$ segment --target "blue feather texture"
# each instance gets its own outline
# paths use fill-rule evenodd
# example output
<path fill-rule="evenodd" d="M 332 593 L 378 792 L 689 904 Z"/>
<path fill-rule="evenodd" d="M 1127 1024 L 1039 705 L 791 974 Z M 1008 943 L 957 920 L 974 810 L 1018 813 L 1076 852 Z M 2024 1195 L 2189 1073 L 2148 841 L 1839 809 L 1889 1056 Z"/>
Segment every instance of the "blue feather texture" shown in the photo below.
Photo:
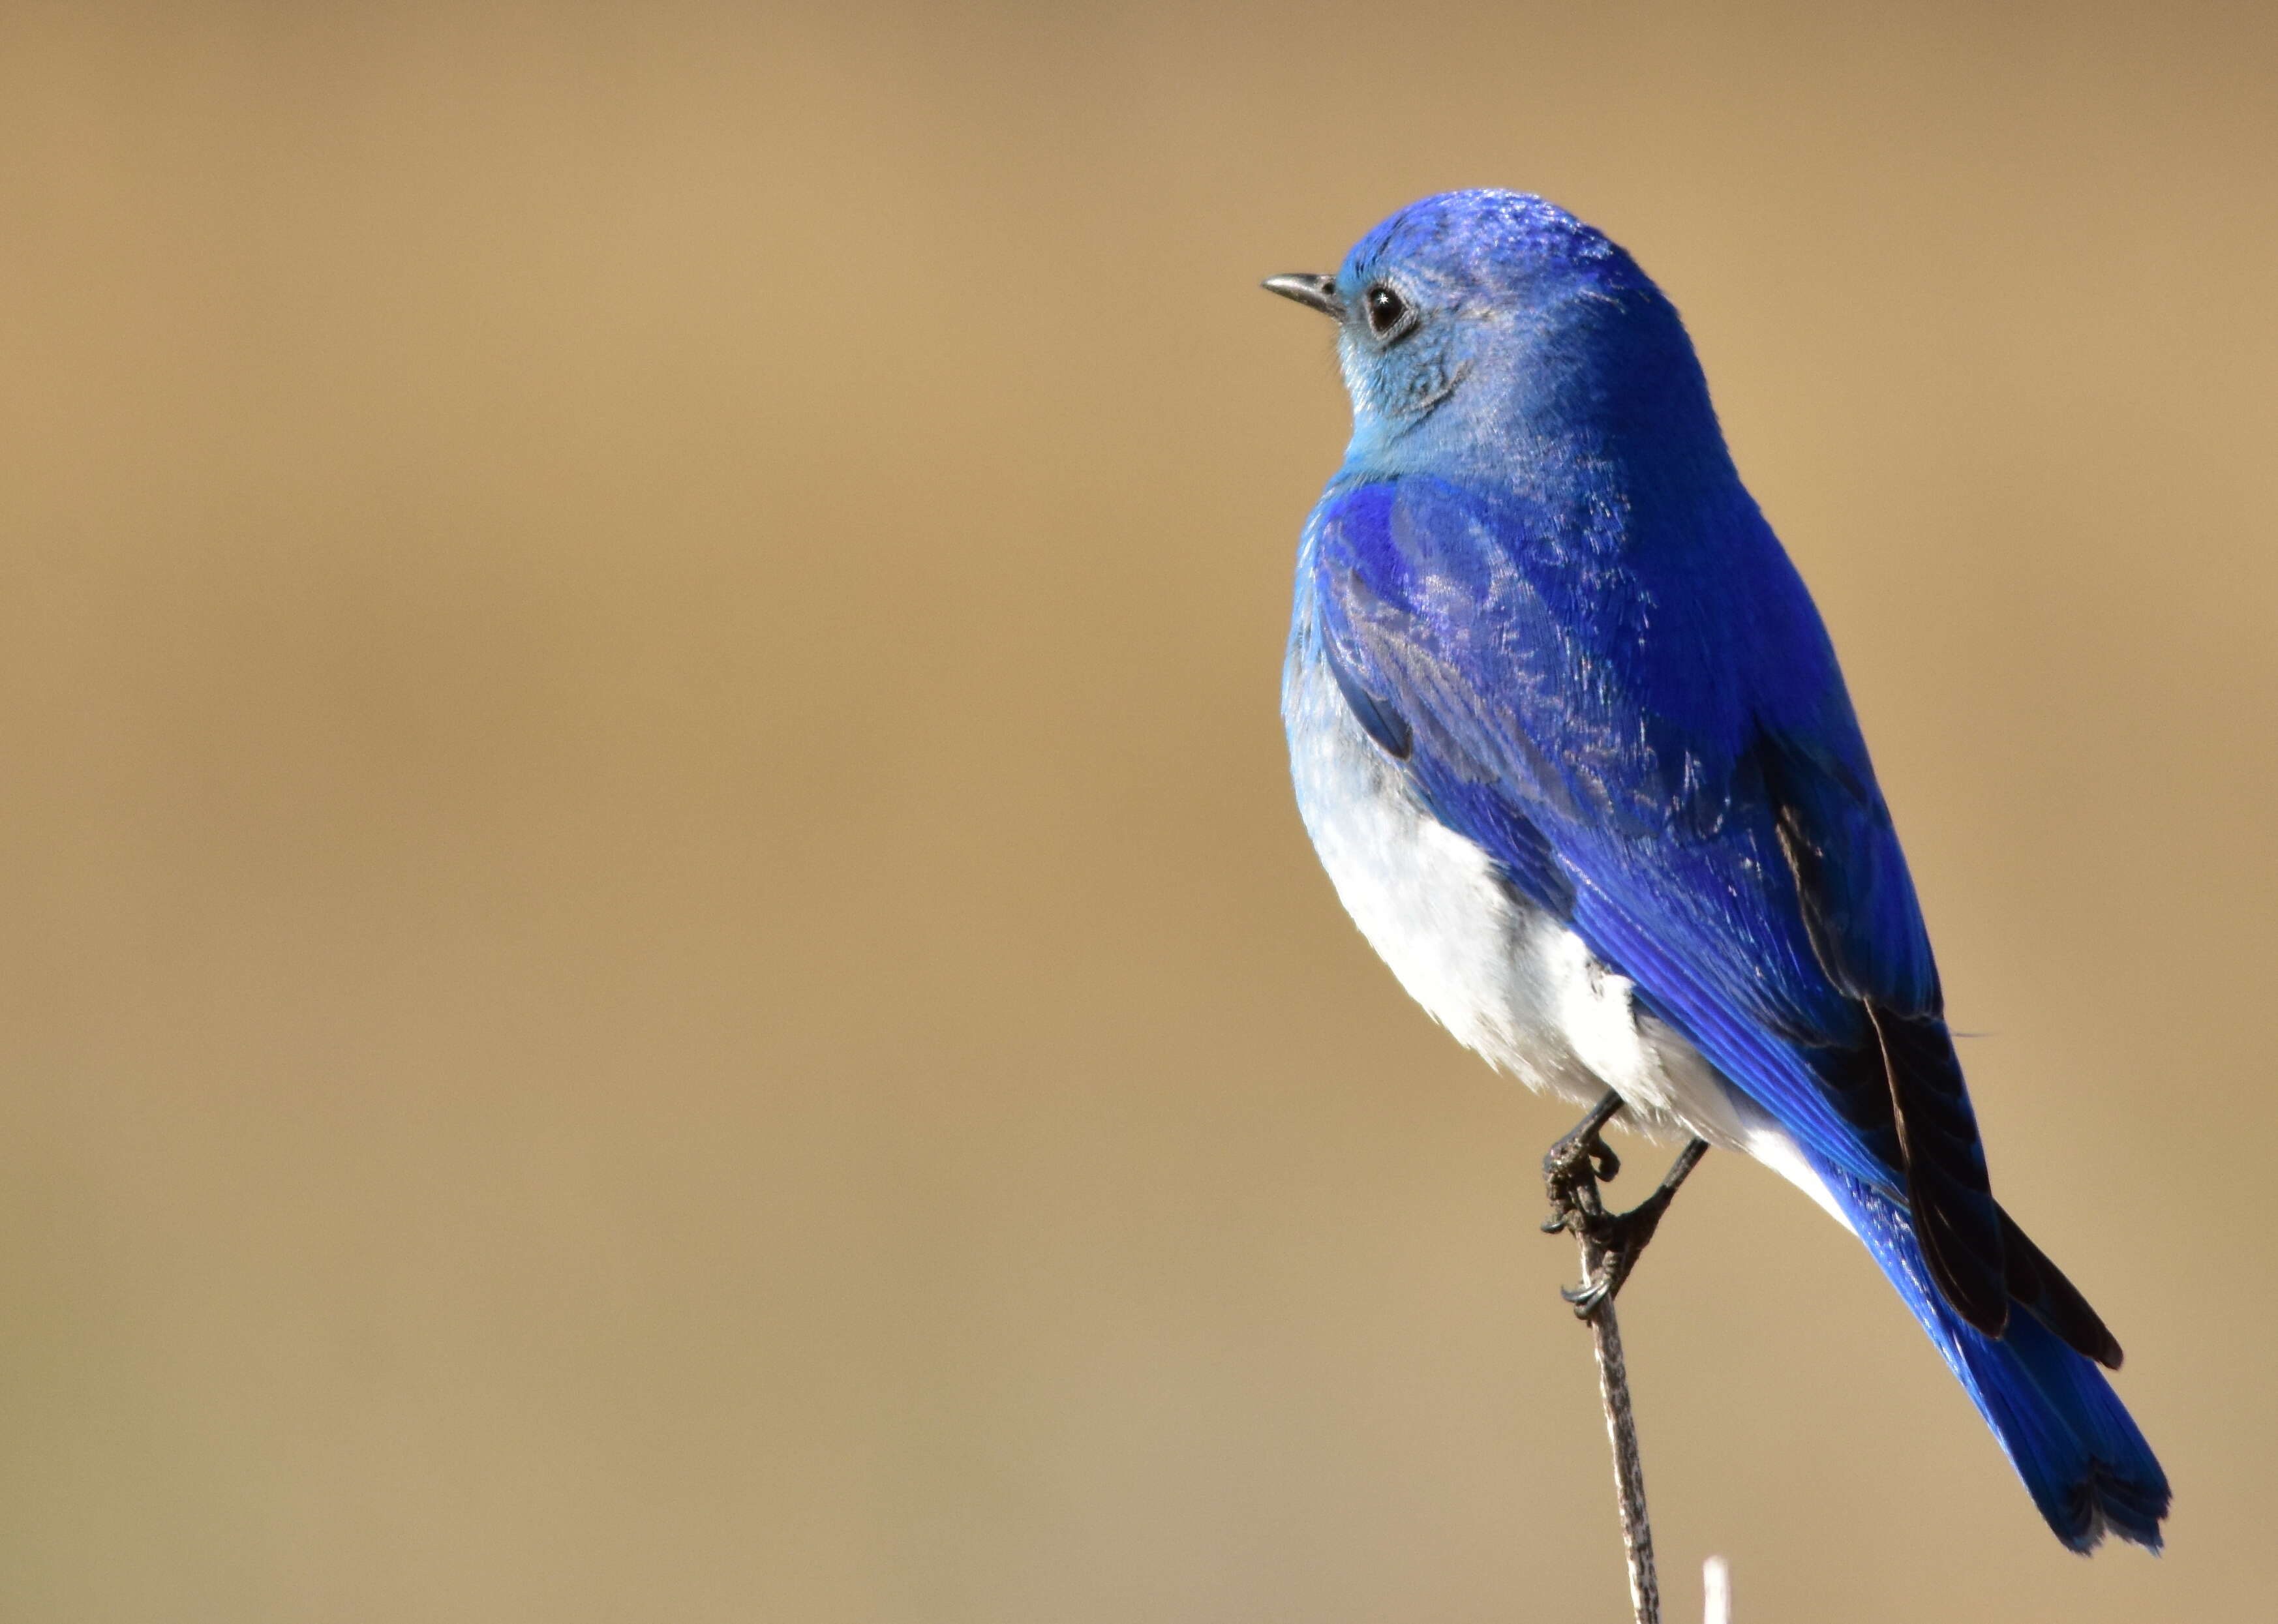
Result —
<path fill-rule="evenodd" d="M 1303 810 L 1354 916 L 1433 1014 L 1522 1075 L 1617 1087 L 1650 1118 L 1764 1155 L 1853 1228 L 1899 1290 L 1976 1403 L 2059 1538 L 2083 1551 L 2106 1532 L 2156 1548 L 2169 1493 L 2161 1470 L 2098 1369 L 2121 1353 L 2095 1312 L 1995 1201 L 1920 907 L 1829 638 L 1805 586 L 1732 466 L 1690 341 L 1674 308 L 1624 251 L 1561 210 L 1530 195 L 1481 190 L 1425 199 L 1370 232 L 1318 297 L 1333 314 L 1356 420 L 1348 454 L 1302 533 L 1285 705 Z"/>

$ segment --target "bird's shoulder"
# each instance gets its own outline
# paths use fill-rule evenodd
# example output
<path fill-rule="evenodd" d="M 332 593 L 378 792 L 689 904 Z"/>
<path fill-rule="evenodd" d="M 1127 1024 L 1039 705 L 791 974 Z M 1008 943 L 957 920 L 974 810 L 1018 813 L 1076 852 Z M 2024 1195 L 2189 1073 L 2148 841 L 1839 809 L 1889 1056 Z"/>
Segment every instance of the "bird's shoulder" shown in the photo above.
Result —
<path fill-rule="evenodd" d="M 1530 797 L 1639 829 L 1683 833 L 1716 826 L 1729 803 L 1761 789 L 1748 760 L 1766 729 L 1817 739 L 1854 777 L 1869 776 L 1826 638 L 1807 592 L 1750 504 L 1717 524 L 1650 527 L 1620 492 L 1585 488 L 1551 497 L 1412 475 L 1333 483 L 1308 522 L 1300 573 L 1341 681 L 1422 730 L 1425 743 L 1470 774 L 1504 779 Z"/>

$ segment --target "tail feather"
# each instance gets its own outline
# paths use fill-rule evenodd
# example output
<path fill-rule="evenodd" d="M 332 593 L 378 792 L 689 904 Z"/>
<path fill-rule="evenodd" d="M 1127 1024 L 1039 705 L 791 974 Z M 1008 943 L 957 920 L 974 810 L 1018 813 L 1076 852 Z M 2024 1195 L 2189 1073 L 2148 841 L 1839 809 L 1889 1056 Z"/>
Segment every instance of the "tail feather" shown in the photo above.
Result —
<path fill-rule="evenodd" d="M 2171 1497 L 2167 1481 L 2150 1447 L 2095 1363 L 2071 1346 L 2035 1312 L 2011 1314 L 2003 1337 L 1991 1339 L 1968 1324 L 1933 1285 L 1907 1208 L 1888 1195 L 1822 1163 L 1816 1168 L 1831 1194 L 1972 1399 L 2053 1532 L 2069 1549 L 2085 1553 L 2109 1534 L 2158 1552 Z"/>

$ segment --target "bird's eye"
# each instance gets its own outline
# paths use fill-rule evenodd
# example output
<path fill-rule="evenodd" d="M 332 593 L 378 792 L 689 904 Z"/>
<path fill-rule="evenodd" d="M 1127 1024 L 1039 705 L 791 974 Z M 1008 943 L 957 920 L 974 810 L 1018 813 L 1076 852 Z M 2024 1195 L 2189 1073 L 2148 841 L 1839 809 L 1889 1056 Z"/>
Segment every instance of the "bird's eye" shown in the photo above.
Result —
<path fill-rule="evenodd" d="M 1380 283 L 1367 288 L 1363 300 L 1364 311 L 1372 334 L 1380 341 L 1387 341 L 1412 325 L 1415 316 L 1412 308 L 1402 296 L 1388 286 Z"/>

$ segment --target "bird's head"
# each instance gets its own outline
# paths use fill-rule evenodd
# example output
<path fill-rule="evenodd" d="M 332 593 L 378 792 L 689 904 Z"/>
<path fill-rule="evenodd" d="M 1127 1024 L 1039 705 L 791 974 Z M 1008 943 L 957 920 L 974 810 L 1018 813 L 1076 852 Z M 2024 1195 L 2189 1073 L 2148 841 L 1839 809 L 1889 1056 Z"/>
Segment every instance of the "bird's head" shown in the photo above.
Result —
<path fill-rule="evenodd" d="M 1504 468 L 1547 454 L 1618 455 L 1641 434 L 1695 439 L 1702 428 L 1722 450 L 1699 366 L 1675 309 L 1629 255 L 1602 233 L 1541 198 L 1503 190 L 1465 190 L 1431 196 L 1395 213 L 1360 240 L 1335 274 L 1275 276 L 1265 286 L 1336 319 L 1341 366 L 1353 404 L 1356 431 L 1347 465 L 1379 473 L 1422 469 L 1460 473 L 1485 459 Z"/>

